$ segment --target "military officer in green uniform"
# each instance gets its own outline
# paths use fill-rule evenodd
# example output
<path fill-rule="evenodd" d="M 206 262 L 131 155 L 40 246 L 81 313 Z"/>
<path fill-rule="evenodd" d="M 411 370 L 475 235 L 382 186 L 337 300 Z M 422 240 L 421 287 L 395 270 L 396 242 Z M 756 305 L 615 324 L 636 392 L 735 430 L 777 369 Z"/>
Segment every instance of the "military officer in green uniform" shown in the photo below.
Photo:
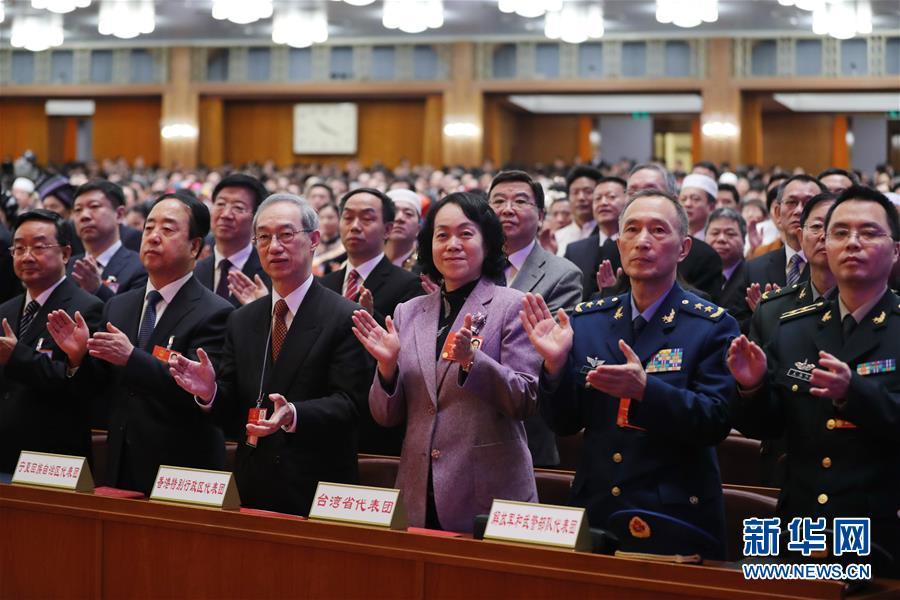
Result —
<path fill-rule="evenodd" d="M 843 192 L 826 216 L 826 250 L 829 265 L 837 283 L 838 295 L 783 314 L 774 337 L 765 350 L 742 335 L 731 344 L 727 363 L 739 386 L 731 407 L 734 424 L 743 434 L 764 439 L 787 435 L 787 476 L 779 498 L 778 513 L 784 524 L 794 517 L 826 517 L 830 529 L 834 517 L 870 517 L 872 539 L 894 557 L 893 576 L 900 575 L 900 377 L 896 364 L 900 354 L 900 298 L 888 288 L 888 278 L 900 252 L 900 226 L 896 209 L 884 195 L 868 188 L 854 186 Z"/>
<path fill-rule="evenodd" d="M 577 305 L 571 318 L 560 310 L 555 321 L 542 297 L 526 294 L 521 315 L 528 336 L 544 360 L 539 407 L 550 428 L 563 436 L 585 429 L 583 451 L 571 490 L 571 504 L 585 507 L 591 526 L 608 528 L 625 513 L 634 537 L 659 535 L 658 543 L 642 546 L 647 552 L 693 554 L 715 559 L 724 555 L 724 514 L 721 481 L 714 447 L 729 434 L 728 404 L 734 384 L 725 364 L 725 354 L 731 340 L 739 334 L 737 322 L 724 310 L 681 288 L 676 282 L 676 269 L 691 247 L 686 215 L 675 197 L 649 189 L 633 196 L 620 215 L 620 236 L 617 242 L 631 292 Z M 678 523 L 685 535 L 663 535 L 645 519 L 658 519 L 664 515 L 668 523 Z"/>

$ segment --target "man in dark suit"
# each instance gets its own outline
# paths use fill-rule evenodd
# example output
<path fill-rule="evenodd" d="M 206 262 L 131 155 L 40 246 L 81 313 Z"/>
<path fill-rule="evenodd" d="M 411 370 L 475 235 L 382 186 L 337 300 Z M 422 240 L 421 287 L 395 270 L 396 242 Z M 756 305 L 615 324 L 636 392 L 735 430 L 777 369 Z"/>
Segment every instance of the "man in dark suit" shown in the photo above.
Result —
<path fill-rule="evenodd" d="M 573 308 L 581 297 L 581 272 L 570 261 L 547 252 L 536 241 L 537 233 L 544 217 L 544 189 L 524 171 L 501 171 L 492 181 L 489 190 L 489 204 L 500 220 L 504 236 L 504 251 L 507 255 L 508 265 L 505 270 L 506 285 L 514 289 L 541 295 L 552 310 Z M 548 468 L 556 467 L 559 463 L 559 456 L 554 433 L 548 427 L 540 414 L 536 413 L 525 420 L 526 435 L 534 466 Z"/>
<path fill-rule="evenodd" d="M 747 228 L 744 219 L 736 210 L 729 208 L 719 208 L 710 213 L 705 233 L 705 239 L 721 258 L 723 267 L 723 286 L 718 298 L 718 304 L 724 307 L 739 323 L 743 331 L 747 330 L 752 313 L 745 299 L 744 272 L 746 264 L 744 257 L 744 246 Z"/>
<path fill-rule="evenodd" d="M 98 387 L 109 385 L 106 395 L 111 401 L 108 481 L 116 487 L 150 492 L 160 464 L 207 469 L 221 469 L 224 465 L 224 438 L 208 410 L 179 388 L 169 371 L 167 362 L 170 351 L 194 357 L 201 346 L 216 361 L 221 353 L 227 317 L 233 308 L 231 304 L 204 288 L 193 275 L 194 264 L 209 226 L 209 210 L 190 193 L 182 191 L 161 196 L 154 204 L 145 225 L 141 257 L 149 276 L 146 288 L 115 296 L 106 305 L 104 313 L 105 327 L 89 338 L 84 324 L 75 322 L 59 310 L 50 317 L 50 332 L 67 355 L 71 366 L 80 366 L 76 377 L 84 377 Z"/>
<path fill-rule="evenodd" d="M 397 304 L 423 294 L 419 277 L 393 264 L 384 254 L 384 245 L 394 220 L 394 205 L 390 197 L 378 190 L 371 188 L 359 188 L 346 193 L 341 201 L 339 229 L 343 245 L 347 252 L 347 266 L 324 276 L 320 281 L 326 288 L 360 304 L 369 311 L 383 327 L 385 316 L 392 315 Z M 368 410 L 364 410 L 360 428 L 360 452 L 399 456 L 405 427 L 384 428 L 375 423 Z"/>
<path fill-rule="evenodd" d="M 619 228 L 618 217 L 627 200 L 626 190 L 627 182 L 619 177 L 602 177 L 594 188 L 592 204 L 593 215 L 597 225 L 595 233 L 585 239 L 573 242 L 567 246 L 564 256 L 578 267 L 583 274 L 582 287 L 582 296 L 585 301 L 598 291 L 597 274 L 604 261 L 609 261 L 608 265 L 604 266 L 605 271 L 616 275 L 621 267 L 621 263 L 616 244 Z"/>
<path fill-rule="evenodd" d="M 63 310 L 87 322 L 90 329 L 97 329 L 103 308 L 102 302 L 79 288 L 65 277 L 65 264 L 71 252 L 62 219 L 46 210 L 33 210 L 19 216 L 13 247 L 15 271 L 26 287 L 25 293 L 0 305 L 3 332 L 0 336 L 0 472 L 11 473 L 21 449 L 90 457 L 90 426 L 86 389 L 78 389 L 67 375 L 66 357 L 53 341 L 46 327 L 48 313 Z"/>
<path fill-rule="evenodd" d="M 268 194 L 261 182 L 252 176 L 236 173 L 224 177 L 214 188 L 212 196 L 211 222 L 215 243 L 212 255 L 197 262 L 194 272 L 201 284 L 238 307 L 247 301 L 267 295 L 272 282 L 263 270 L 256 250 L 251 242 L 253 217 L 257 209 Z M 236 294 L 229 287 L 229 279 L 237 278 L 245 284 L 241 287 L 256 292 L 250 295 Z"/>
<path fill-rule="evenodd" d="M 312 255 L 319 239 L 317 214 L 310 206 L 292 194 L 274 194 L 259 207 L 254 226 L 256 244 L 264 266 L 273 283 L 272 295 L 254 302 L 235 312 L 229 320 L 223 357 L 216 369 L 202 350 L 198 362 L 180 356 L 172 362 L 172 372 L 180 386 L 211 406 L 221 420 L 239 425 L 244 434 L 236 455 L 235 474 L 244 506 L 304 515 L 308 513 L 318 481 L 353 483 L 357 481 L 357 423 L 364 406 L 373 371 L 363 349 L 352 334 L 351 312 L 359 306 L 324 287 L 311 274 Z M 263 420 L 248 422 L 248 411 L 259 408 L 267 410 Z"/>
<path fill-rule="evenodd" d="M 570 435 L 584 428 L 584 447 L 571 491 L 571 503 L 585 507 L 591 526 L 608 528 L 622 510 L 636 509 L 669 515 L 702 531 L 711 544 L 695 545 L 691 539 L 676 540 L 673 546 L 678 554 L 702 553 L 710 559 L 724 555 L 724 506 L 715 446 L 729 434 L 728 403 L 734 384 L 722 361 L 730 340 L 739 333 L 736 321 L 721 309 L 682 289 L 676 282 L 676 265 L 687 255 L 691 244 L 686 215 L 676 196 L 648 189 L 635 195 L 624 208 L 618 243 L 626 272 L 631 281 L 631 292 L 577 305 L 571 319 L 562 311 L 557 312 L 558 323 L 539 297 L 526 295 L 522 317 L 528 336 L 543 359 L 539 408 L 552 428 L 560 435 Z M 650 525 L 637 521 L 644 530 Z"/>
<path fill-rule="evenodd" d="M 120 240 L 118 221 L 124 216 L 124 196 L 119 186 L 106 180 L 95 180 L 82 185 L 75 192 L 73 218 L 76 232 L 85 249 L 85 254 L 73 256 L 69 268 L 71 278 L 84 290 L 96 296 L 105 302 L 117 294 L 144 287 L 148 276 L 138 253 L 125 247 Z"/>
<path fill-rule="evenodd" d="M 756 284 L 763 289 L 767 283 L 781 287 L 790 286 L 808 277 L 807 261 L 800 246 L 800 219 L 804 205 L 812 197 L 827 190 L 818 180 L 807 175 L 795 175 L 786 180 L 779 186 L 776 198 L 772 205 L 772 215 L 779 227 L 784 245 L 777 249 L 750 260 L 747 264 L 745 287 Z"/>
<path fill-rule="evenodd" d="M 900 298 L 887 287 L 888 277 L 900 254 L 900 227 L 897 210 L 885 196 L 868 188 L 853 186 L 844 191 L 829 211 L 825 220 L 825 245 L 828 262 L 837 283 L 837 296 L 783 314 L 773 340 L 765 349 L 741 336 L 731 344 L 727 363 L 739 386 L 731 409 L 735 426 L 745 435 L 768 440 L 784 434 L 787 439 L 787 473 L 776 513 L 784 524 L 796 517 L 823 518 L 830 530 L 834 517 L 871 518 L 871 541 L 895 557 L 893 566 L 875 576 L 900 576 L 900 518 L 900 452 L 897 435 L 900 430 L 900 375 L 895 364 L 900 352 Z"/>

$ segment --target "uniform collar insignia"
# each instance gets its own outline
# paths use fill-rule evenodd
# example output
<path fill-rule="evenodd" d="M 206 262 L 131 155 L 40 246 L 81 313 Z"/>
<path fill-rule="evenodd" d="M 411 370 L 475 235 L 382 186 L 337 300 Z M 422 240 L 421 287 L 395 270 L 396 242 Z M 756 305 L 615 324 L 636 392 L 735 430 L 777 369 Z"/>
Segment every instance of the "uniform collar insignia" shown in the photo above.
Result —
<path fill-rule="evenodd" d="M 880 325 L 885 321 L 886 317 L 886 314 L 883 310 L 878 316 L 873 318 L 872 320 L 875 325 Z"/>
<path fill-rule="evenodd" d="M 662 317 L 662 322 L 666 324 L 670 324 L 674 321 L 675 315 L 675 310 L 676 309 L 672 308 L 669 314 Z"/>
<path fill-rule="evenodd" d="M 613 318 L 617 320 L 622 318 L 623 316 L 623 307 L 619 306 L 616 311 Z"/>

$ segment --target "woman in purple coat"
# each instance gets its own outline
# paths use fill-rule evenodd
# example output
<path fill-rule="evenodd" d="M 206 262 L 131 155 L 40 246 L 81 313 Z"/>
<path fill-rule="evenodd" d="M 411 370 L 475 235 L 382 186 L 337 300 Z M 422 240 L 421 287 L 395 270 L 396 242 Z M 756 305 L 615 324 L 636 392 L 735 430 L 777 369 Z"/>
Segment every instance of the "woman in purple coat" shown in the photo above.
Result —
<path fill-rule="evenodd" d="M 493 499 L 537 501 L 536 489 L 523 420 L 535 411 L 541 360 L 531 345 L 518 317 L 523 293 L 492 283 L 503 277 L 505 265 L 502 226 L 484 198 L 472 193 L 453 193 L 440 200 L 429 213 L 419 237 L 419 260 L 426 275 L 441 283 L 440 291 L 400 304 L 382 329 L 365 310 L 354 313 L 355 335 L 379 364 L 368 398 L 374 420 L 385 427 L 407 422 L 397 484 L 401 489 L 411 525 L 471 533 L 475 516 L 489 511 Z"/>

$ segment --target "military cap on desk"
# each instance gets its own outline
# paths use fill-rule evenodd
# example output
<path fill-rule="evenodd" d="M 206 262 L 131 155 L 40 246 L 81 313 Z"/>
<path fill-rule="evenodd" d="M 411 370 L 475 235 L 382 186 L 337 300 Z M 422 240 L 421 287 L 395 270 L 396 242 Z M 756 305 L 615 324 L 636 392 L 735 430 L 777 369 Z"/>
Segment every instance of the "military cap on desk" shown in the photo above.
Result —
<path fill-rule="evenodd" d="M 616 512 L 610 515 L 606 528 L 617 536 L 620 542 L 619 551 L 623 552 L 671 556 L 678 555 L 684 556 L 696 554 L 696 549 L 701 548 L 700 556 L 720 556 L 723 552 L 716 538 L 702 529 L 684 521 L 662 513 L 638 509 L 629 509 Z"/>

